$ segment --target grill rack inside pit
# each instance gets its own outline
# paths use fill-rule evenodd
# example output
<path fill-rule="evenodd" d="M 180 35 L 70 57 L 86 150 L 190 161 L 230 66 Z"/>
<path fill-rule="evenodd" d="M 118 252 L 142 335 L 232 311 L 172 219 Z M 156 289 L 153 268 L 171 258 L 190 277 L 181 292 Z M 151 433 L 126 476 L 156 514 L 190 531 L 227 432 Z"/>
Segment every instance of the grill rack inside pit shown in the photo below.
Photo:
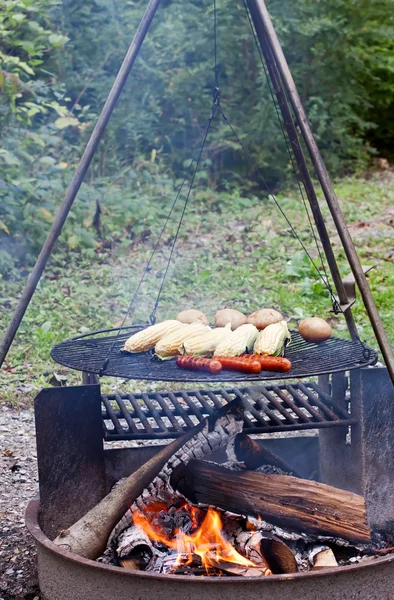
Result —
<path fill-rule="evenodd" d="M 299 382 L 294 384 L 264 385 L 226 389 L 182 391 L 169 391 L 128 394 L 114 394 L 102 395 L 102 414 L 105 441 L 128 440 L 159 439 L 176 438 L 227 403 L 237 398 L 241 399 L 245 408 L 244 431 L 251 434 L 310 429 L 353 425 L 357 421 L 316 384 L 312 382 L 303 383 Z"/>
<path fill-rule="evenodd" d="M 218 376 L 209 373 L 185 370 L 177 367 L 174 360 L 161 361 L 154 358 L 152 352 L 144 352 L 133 354 L 120 351 L 126 339 L 147 325 L 99 331 L 74 338 L 56 345 L 51 352 L 52 359 L 66 367 L 90 373 L 133 379 L 169 381 L 194 381 L 207 382 L 218 381 Z M 239 382 L 243 381 L 289 379 L 309 377 L 321 374 L 355 369 L 375 364 L 378 357 L 375 351 L 362 345 L 361 342 L 336 338 L 332 338 L 319 344 L 309 343 L 302 339 L 297 331 L 291 331 L 291 343 L 286 349 L 286 357 L 292 362 L 292 369 L 287 373 L 280 373 L 269 371 L 263 371 L 259 374 L 255 375 L 223 370 L 220 374 L 220 381 L 228 381 Z M 105 333 L 110 334 L 103 337 Z"/>

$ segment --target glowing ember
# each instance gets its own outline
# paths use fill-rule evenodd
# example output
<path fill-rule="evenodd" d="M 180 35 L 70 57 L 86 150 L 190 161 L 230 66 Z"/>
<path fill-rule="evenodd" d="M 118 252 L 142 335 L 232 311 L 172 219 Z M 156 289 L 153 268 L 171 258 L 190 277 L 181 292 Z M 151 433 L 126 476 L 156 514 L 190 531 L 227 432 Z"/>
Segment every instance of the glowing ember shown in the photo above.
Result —
<path fill-rule="evenodd" d="M 176 529 L 171 536 L 153 521 L 153 515 L 167 507 L 157 502 L 147 508 L 145 514 L 139 511 L 133 512 L 133 520 L 135 525 L 147 534 L 149 538 L 178 552 L 175 568 L 181 564 L 186 565 L 193 563 L 193 556 L 199 556 L 206 572 L 222 563 L 230 563 L 246 567 L 254 567 L 258 565 L 239 554 L 229 541 L 225 539 L 222 530 L 222 523 L 219 513 L 212 508 L 209 508 L 202 523 L 198 527 L 198 515 L 201 511 L 197 508 L 186 505 L 181 508 L 188 510 L 192 523 L 192 533 L 186 535 L 182 530 Z"/>

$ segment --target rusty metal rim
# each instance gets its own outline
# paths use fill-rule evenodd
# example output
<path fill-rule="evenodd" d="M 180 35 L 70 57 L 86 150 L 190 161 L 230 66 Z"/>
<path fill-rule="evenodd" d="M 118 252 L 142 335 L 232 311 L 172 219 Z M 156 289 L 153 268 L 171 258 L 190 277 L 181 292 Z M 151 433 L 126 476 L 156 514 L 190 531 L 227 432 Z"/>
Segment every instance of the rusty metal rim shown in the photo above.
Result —
<path fill-rule="evenodd" d="M 195 578 L 185 575 L 177 575 L 159 574 L 140 571 L 132 571 L 119 567 L 107 565 L 69 553 L 53 543 L 43 532 L 40 527 L 38 519 L 39 507 L 39 500 L 35 498 L 28 503 L 25 515 L 25 523 L 28 530 L 38 544 L 44 547 L 52 553 L 57 555 L 61 558 L 79 565 L 96 569 L 106 572 L 114 572 L 124 577 L 140 577 L 144 579 L 152 578 L 167 581 L 180 581 L 199 584 L 209 583 L 218 585 L 228 583 L 228 578 L 201 577 Z M 377 565 L 394 562 L 394 554 L 385 557 L 377 558 L 365 563 L 333 568 L 328 568 L 323 571 L 277 575 L 272 575 L 264 578 L 244 577 L 231 577 L 231 583 L 254 582 L 258 585 L 273 583 L 277 581 L 283 581 L 297 579 L 324 577 L 332 575 L 339 575 L 342 573 L 356 571 L 363 569 L 372 568 Z"/>

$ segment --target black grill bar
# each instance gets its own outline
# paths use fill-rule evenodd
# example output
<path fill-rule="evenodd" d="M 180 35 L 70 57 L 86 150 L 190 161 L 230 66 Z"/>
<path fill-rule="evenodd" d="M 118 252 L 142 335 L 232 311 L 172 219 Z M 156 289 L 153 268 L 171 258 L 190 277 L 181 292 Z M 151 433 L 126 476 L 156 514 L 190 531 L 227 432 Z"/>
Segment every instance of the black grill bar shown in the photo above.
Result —
<path fill-rule="evenodd" d="M 131 415 L 127 410 L 122 398 L 118 393 L 115 397 L 115 400 L 120 409 L 121 415 L 126 421 L 129 428 L 133 433 L 137 433 L 138 431 Z"/>
<path fill-rule="evenodd" d="M 174 416 L 173 412 L 171 411 L 166 403 L 164 398 L 162 397 L 160 393 L 156 393 L 154 394 L 155 398 L 162 408 L 163 413 L 161 414 L 165 414 L 171 423 L 175 431 L 177 431 L 183 434 L 183 430 Z"/>
<path fill-rule="evenodd" d="M 133 407 L 136 414 L 141 424 L 145 428 L 147 435 L 151 434 L 152 435 L 154 433 L 152 428 L 149 422 L 146 417 L 146 414 L 141 409 L 137 400 L 133 394 L 128 394 L 128 398 Z"/>
<path fill-rule="evenodd" d="M 177 414 L 182 417 L 183 420 L 186 426 L 185 430 L 194 426 L 194 424 L 189 417 L 188 414 L 180 404 L 177 399 L 177 398 L 174 393 L 170 392 L 169 391 L 168 396 L 170 400 L 174 406 Z"/>
<path fill-rule="evenodd" d="M 346 410 L 335 401 L 333 399 L 329 394 L 319 388 L 319 386 L 313 382 L 309 382 L 309 387 L 316 391 L 318 391 L 319 395 L 324 399 L 327 404 L 328 405 L 333 407 L 338 415 L 339 415 L 343 418 L 347 418 L 348 414 Z"/>
<path fill-rule="evenodd" d="M 308 401 L 304 399 L 301 393 L 291 385 L 287 385 L 286 388 L 292 395 L 295 399 L 297 403 L 311 414 L 314 419 L 318 422 L 325 420 L 313 407 Z"/>
<path fill-rule="evenodd" d="M 276 399 L 272 393 L 264 388 L 265 387 L 260 387 L 259 390 L 265 397 L 271 405 L 275 407 L 290 424 L 295 424 L 297 423 L 296 419 L 292 416 L 290 412 L 283 408 L 282 404 L 278 401 Z"/>
<path fill-rule="evenodd" d="M 322 402 L 321 402 L 316 394 L 314 394 L 304 385 L 300 382 L 298 385 L 299 389 L 307 396 L 310 401 L 318 406 L 324 415 L 329 419 L 334 420 L 338 420 L 337 415 L 327 406 Z"/>
<path fill-rule="evenodd" d="M 333 403 L 331 396 L 323 391 L 314 383 L 299 383 L 287 384 L 211 390 L 169 391 L 121 395 L 115 394 L 102 396 L 102 410 L 104 437 L 106 441 L 124 440 L 167 439 L 178 437 L 213 412 L 235 398 L 240 398 L 245 406 L 244 431 L 251 434 L 312 429 L 353 425 L 357 422 L 342 408 Z"/>
<path fill-rule="evenodd" d="M 283 390 L 277 386 L 272 386 L 272 390 L 276 393 L 278 397 L 282 399 L 285 405 L 287 404 L 290 409 L 298 416 L 301 422 L 306 423 L 310 423 L 310 420 L 305 414 L 302 410 L 300 410 L 293 400 L 289 393 L 286 394 Z"/>

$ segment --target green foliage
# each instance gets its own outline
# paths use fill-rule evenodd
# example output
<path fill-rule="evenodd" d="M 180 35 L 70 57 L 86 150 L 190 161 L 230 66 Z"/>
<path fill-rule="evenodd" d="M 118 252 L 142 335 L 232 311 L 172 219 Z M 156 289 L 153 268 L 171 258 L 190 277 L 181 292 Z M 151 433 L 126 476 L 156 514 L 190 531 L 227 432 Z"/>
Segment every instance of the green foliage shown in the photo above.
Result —
<path fill-rule="evenodd" d="M 235 192 L 221 194 L 211 191 L 207 194 L 197 193 L 188 212 L 183 233 L 177 244 L 169 276 L 165 284 L 157 319 L 172 318 L 181 307 L 203 309 L 211 319 L 218 308 L 227 305 L 248 312 L 263 306 L 275 306 L 291 318 L 290 326 L 295 327 L 299 319 L 313 315 L 331 319 L 335 335 L 342 337 L 347 335 L 344 319 L 332 317 L 330 297 L 310 262 L 300 250 L 299 242 L 286 230 L 272 203 L 263 203 L 253 196 L 244 197 Z M 63 368 L 51 361 L 49 354 L 53 345 L 80 333 L 119 325 L 157 236 L 157 228 L 151 236 L 127 241 L 131 247 L 121 249 L 115 244 L 108 248 L 103 247 L 90 258 L 71 252 L 68 263 L 64 264 L 64 254 L 59 247 L 31 303 L 7 359 L 8 365 L 0 371 L 0 401 L 14 403 L 31 389 L 31 398 L 42 386 L 47 386 L 53 371 L 66 376 L 68 385 L 80 383 L 80 373 Z M 371 288 L 390 340 L 394 343 L 394 331 L 392 325 L 392 306 L 394 279 L 393 229 L 388 218 L 394 204 L 394 194 L 390 179 L 379 176 L 368 181 L 349 177 L 335 186 L 363 264 L 376 264 L 369 276 Z M 157 257 L 142 287 L 132 320 L 136 323 L 146 321 L 152 309 L 161 279 L 163 265 L 168 254 L 172 230 L 165 235 Z M 297 198 L 291 193 L 279 197 L 279 201 L 300 234 L 309 251 L 315 256 L 316 252 Z M 23 285 L 23 280 L 0 280 L 0 330 L 5 327 Z M 376 348 L 372 329 L 359 296 L 353 310 L 361 338 Z M 140 388 L 140 383 L 104 378 L 101 382 L 104 391 Z M 349 273 L 343 252 L 339 252 L 333 225 L 328 222 L 342 275 Z M 157 221 L 158 213 L 153 217 L 148 214 L 147 219 Z"/>
<path fill-rule="evenodd" d="M 9 276 L 30 265 L 41 246 L 140 19 L 146 7 L 146 1 L 120 2 L 113 0 L 0 0 L 0 275 Z M 213 4 L 211 0 L 191 0 L 186 4 L 172 0 L 163 0 L 67 223 L 60 243 L 66 261 L 79 252 L 82 259 L 93 257 L 105 244 L 123 248 L 160 227 L 209 115 L 214 82 L 213 65 Z M 327 164 L 337 175 L 364 166 L 377 141 L 385 149 L 393 131 L 394 66 L 393 36 L 394 0 L 353 0 L 281 2 L 270 0 L 269 8 Z M 218 59 L 223 108 L 271 187 L 287 186 L 292 174 L 271 97 L 241 1 L 218 0 Z M 215 210 L 225 196 L 234 192 L 240 197 L 261 195 L 261 185 L 238 143 L 225 123 L 217 117 L 213 123 L 196 183 L 196 198 L 202 197 L 208 210 Z M 102 212 L 98 222 L 98 202 Z"/>

